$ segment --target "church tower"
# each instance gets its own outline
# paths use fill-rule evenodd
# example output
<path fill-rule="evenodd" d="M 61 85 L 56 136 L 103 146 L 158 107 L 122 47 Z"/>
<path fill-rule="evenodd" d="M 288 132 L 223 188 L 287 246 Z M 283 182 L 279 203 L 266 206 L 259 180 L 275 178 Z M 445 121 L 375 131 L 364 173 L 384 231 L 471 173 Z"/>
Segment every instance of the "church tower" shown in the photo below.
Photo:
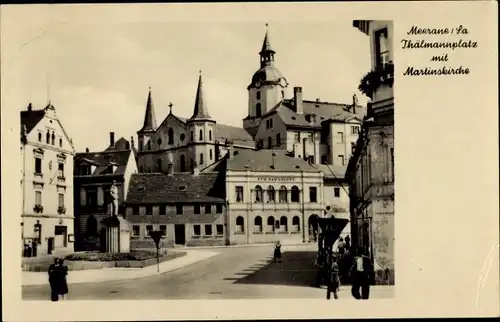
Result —
<path fill-rule="evenodd" d="M 215 161 L 215 128 L 216 122 L 209 115 L 204 95 L 202 75 L 200 70 L 200 72 L 198 84 L 193 114 L 187 122 L 189 137 L 189 149 L 191 158 L 190 163 L 190 169 L 193 170 L 196 168 L 201 169 L 209 165 Z"/>
<path fill-rule="evenodd" d="M 249 97 L 248 106 L 248 115 L 243 121 L 243 125 L 246 131 L 255 137 L 262 116 L 268 112 L 284 99 L 286 89 L 288 86 L 288 82 L 281 72 L 275 66 L 275 56 L 276 52 L 272 48 L 268 31 L 267 29 L 260 54 L 260 69 L 256 71 L 252 78 L 250 85 L 247 88 Z"/>
<path fill-rule="evenodd" d="M 157 126 L 156 120 L 152 98 L 151 89 L 150 87 L 146 105 L 146 109 L 144 121 L 143 126 L 137 133 L 138 135 L 139 151 L 148 151 L 152 149 L 152 144 L 151 140 L 156 130 Z"/>

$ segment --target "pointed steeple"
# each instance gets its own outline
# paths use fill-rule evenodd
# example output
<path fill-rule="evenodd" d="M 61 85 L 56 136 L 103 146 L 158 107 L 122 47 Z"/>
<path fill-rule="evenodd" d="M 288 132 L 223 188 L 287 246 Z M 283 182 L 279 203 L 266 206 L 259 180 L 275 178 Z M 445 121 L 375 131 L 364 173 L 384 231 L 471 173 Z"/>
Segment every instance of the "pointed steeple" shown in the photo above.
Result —
<path fill-rule="evenodd" d="M 139 132 L 150 132 L 155 131 L 157 126 L 156 121 L 153 102 L 152 99 L 151 91 L 151 87 L 149 87 L 149 92 L 146 105 L 146 109 L 143 127 L 142 128 Z"/>
<path fill-rule="evenodd" d="M 268 25 L 266 22 L 266 32 L 262 47 L 262 48 L 259 54 L 261 58 L 261 67 L 268 66 L 272 66 L 274 63 L 274 54 L 276 53 L 272 48 L 269 35 Z"/>
<path fill-rule="evenodd" d="M 198 119 L 211 119 L 210 115 L 209 115 L 207 107 L 205 101 L 203 89 L 202 73 L 200 69 L 199 81 L 198 84 L 196 97 L 193 115 L 192 114 L 191 120 Z"/>

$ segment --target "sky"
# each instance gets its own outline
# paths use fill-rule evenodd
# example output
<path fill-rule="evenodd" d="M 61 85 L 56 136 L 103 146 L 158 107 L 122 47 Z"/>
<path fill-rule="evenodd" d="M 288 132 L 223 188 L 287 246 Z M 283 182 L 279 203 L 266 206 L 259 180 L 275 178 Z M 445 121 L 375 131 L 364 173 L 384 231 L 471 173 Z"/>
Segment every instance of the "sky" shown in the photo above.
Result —
<path fill-rule="evenodd" d="M 2 43 L 2 108 L 22 110 L 32 101 L 34 108 L 43 108 L 49 99 L 55 107 L 58 116 L 74 144 L 77 152 L 83 152 L 87 146 L 91 151 L 103 150 L 109 143 L 109 132 L 115 132 L 116 138 L 134 136 L 137 143 L 136 133 L 142 126 L 149 86 L 151 88 L 158 126 L 169 113 L 168 105 L 172 101 L 174 114 L 184 117 L 192 116 L 199 70 L 203 73 L 205 96 L 210 114 L 218 123 L 240 126 L 248 111 L 247 87 L 254 72 L 259 69 L 259 53 L 265 34 L 267 21 L 272 48 L 276 51 L 275 63 L 291 85 L 285 95 L 291 99 L 294 85 L 303 87 L 304 99 L 351 104 L 353 94 L 357 95 L 359 103 L 366 104 L 367 98 L 357 90 L 360 79 L 370 70 L 369 42 L 368 37 L 352 27 L 352 19 L 332 19 L 328 21 L 274 21 L 268 16 L 239 21 L 218 15 L 204 21 L 197 19 L 178 19 L 169 6 L 156 6 L 150 10 L 132 11 L 124 6 L 109 8 L 90 6 L 20 6 L 2 9 L 1 29 Z M 182 10 L 183 17 L 189 17 L 189 5 L 183 5 Z"/>

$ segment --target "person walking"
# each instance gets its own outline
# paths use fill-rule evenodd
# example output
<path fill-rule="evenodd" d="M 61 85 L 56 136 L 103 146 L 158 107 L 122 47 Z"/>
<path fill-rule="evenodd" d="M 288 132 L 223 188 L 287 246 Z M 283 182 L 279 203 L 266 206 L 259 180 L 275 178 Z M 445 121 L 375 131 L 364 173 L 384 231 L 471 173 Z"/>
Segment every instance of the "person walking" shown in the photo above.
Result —
<path fill-rule="evenodd" d="M 51 301 L 59 301 L 58 284 L 57 271 L 56 271 L 58 263 L 58 259 L 54 257 L 54 263 L 50 265 L 48 269 L 49 283 L 51 291 Z"/>
<path fill-rule="evenodd" d="M 365 255 L 362 248 L 358 248 L 353 264 L 351 268 L 352 285 L 352 289 L 351 291 L 354 298 L 359 299 L 369 299 L 370 286 L 373 273 L 373 266 L 370 258 Z M 359 293 L 361 288 L 361 294 Z"/>
<path fill-rule="evenodd" d="M 339 267 L 337 262 L 337 258 L 333 255 L 331 255 L 331 257 L 330 276 L 328 276 L 327 295 L 327 299 L 331 299 L 331 293 L 333 293 L 334 297 L 334 299 L 338 299 L 338 292 L 340 288 Z"/>
<path fill-rule="evenodd" d="M 351 246 L 350 242 L 350 238 L 348 234 L 345 238 L 345 247 L 346 251 L 350 250 Z"/>
<path fill-rule="evenodd" d="M 281 261 L 281 245 L 279 240 L 276 244 L 274 251 L 274 253 L 273 260 L 275 264 L 278 259 Z"/>
<path fill-rule="evenodd" d="M 64 259 L 60 258 L 58 261 L 58 264 L 56 268 L 56 272 L 58 281 L 58 295 L 60 295 L 62 300 L 64 300 L 66 295 L 68 292 L 67 278 L 68 272 L 68 268 L 64 263 Z"/>

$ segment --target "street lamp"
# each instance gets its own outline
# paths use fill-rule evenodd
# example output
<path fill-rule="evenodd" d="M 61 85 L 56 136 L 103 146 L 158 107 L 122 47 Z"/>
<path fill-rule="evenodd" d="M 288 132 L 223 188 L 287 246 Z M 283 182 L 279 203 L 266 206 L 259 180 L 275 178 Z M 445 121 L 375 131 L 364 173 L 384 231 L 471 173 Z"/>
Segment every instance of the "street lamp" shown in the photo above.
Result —
<path fill-rule="evenodd" d="M 155 230 L 150 232 L 150 236 L 153 240 L 155 242 L 156 248 L 157 269 L 158 273 L 159 271 L 159 243 L 161 239 L 162 236 L 164 235 L 162 231 L 160 230 Z"/>

